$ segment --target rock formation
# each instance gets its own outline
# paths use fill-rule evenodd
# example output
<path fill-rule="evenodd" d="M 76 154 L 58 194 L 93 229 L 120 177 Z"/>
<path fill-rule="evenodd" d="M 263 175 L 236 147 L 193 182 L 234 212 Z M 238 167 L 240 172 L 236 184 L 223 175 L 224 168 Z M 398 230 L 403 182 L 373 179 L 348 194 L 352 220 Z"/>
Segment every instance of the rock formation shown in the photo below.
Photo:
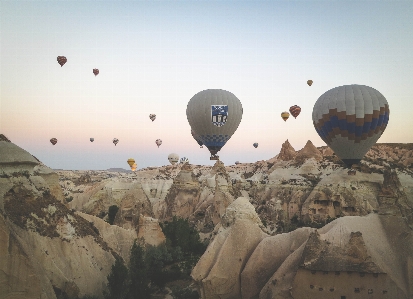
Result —
<path fill-rule="evenodd" d="M 280 160 L 287 161 L 293 160 L 296 156 L 297 154 L 296 152 L 287 139 L 282 145 L 281 151 L 280 152 L 277 158 Z"/>
<path fill-rule="evenodd" d="M 60 188 L 58 175 L 27 152 L 2 137 L 0 143 L 0 271 L 0 298 L 37 298 L 54 299 L 58 296 L 74 298 L 86 295 L 101 296 L 108 275 L 117 256 L 128 262 L 130 248 L 136 238 L 141 236 L 151 244 L 157 245 L 165 240 L 160 230 L 156 230 L 157 221 L 147 217 L 141 217 L 141 222 L 137 225 L 139 234 L 133 229 L 127 229 L 117 226 L 112 226 L 99 218 L 71 210 L 61 201 L 64 197 Z"/>
<path fill-rule="evenodd" d="M 321 152 L 316 148 L 310 140 L 309 139 L 304 147 L 304 148 L 297 152 L 297 154 L 295 158 L 295 161 L 299 163 L 303 163 L 306 159 L 313 158 L 317 161 L 318 161 L 322 160 L 323 156 Z"/>

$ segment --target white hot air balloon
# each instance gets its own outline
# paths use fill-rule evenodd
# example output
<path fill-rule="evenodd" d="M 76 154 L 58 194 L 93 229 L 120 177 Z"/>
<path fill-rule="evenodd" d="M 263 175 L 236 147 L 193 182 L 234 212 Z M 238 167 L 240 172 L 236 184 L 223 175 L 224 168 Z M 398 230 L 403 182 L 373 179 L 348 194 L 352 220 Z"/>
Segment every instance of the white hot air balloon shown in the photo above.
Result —
<path fill-rule="evenodd" d="M 168 155 L 168 160 L 172 165 L 176 164 L 179 160 L 179 155 L 176 154 L 176 153 L 172 153 Z"/>
<path fill-rule="evenodd" d="M 322 139 L 348 167 L 358 163 L 372 146 L 376 143 L 387 126 L 389 119 L 389 106 L 384 96 L 378 91 L 372 87 L 361 85 L 346 85 L 333 88 L 319 97 L 314 106 L 312 115 L 314 127 Z"/>
<path fill-rule="evenodd" d="M 183 157 L 180 159 L 180 163 L 182 164 L 189 163 L 189 159 L 187 157 Z"/>
<path fill-rule="evenodd" d="M 219 89 L 208 89 L 195 94 L 188 103 L 186 112 L 188 121 L 192 129 L 196 134 L 199 139 L 209 150 L 211 154 L 210 160 L 217 160 L 220 158 L 216 155 L 231 137 L 238 127 L 242 119 L 243 109 L 240 101 L 235 95 L 227 91 Z"/>

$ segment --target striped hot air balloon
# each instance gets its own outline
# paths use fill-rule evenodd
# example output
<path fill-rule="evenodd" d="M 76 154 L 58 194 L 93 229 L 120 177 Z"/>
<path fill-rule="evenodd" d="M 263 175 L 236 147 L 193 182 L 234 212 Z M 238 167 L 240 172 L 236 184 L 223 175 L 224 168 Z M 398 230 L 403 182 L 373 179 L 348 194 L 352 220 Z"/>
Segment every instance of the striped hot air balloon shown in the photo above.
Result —
<path fill-rule="evenodd" d="M 293 105 L 295 106 L 291 106 L 289 110 L 292 116 L 295 118 L 300 114 L 301 110 L 301 108 L 297 105 Z"/>
<path fill-rule="evenodd" d="M 50 141 L 54 146 L 57 142 L 57 139 L 55 138 L 51 138 Z"/>
<path fill-rule="evenodd" d="M 61 67 L 67 62 L 67 58 L 64 56 L 59 56 L 57 57 L 57 61 L 61 66 Z"/>
<path fill-rule="evenodd" d="M 290 114 L 289 113 L 285 111 L 286 112 L 282 112 L 281 115 L 282 119 L 285 121 L 289 118 Z"/>
<path fill-rule="evenodd" d="M 180 163 L 182 164 L 189 163 L 189 159 L 187 157 L 183 157 L 180 159 Z"/>
<path fill-rule="evenodd" d="M 321 95 L 314 105 L 312 117 L 314 126 L 317 132 L 322 139 L 349 168 L 360 161 L 371 147 L 375 144 L 385 130 L 389 120 L 389 106 L 385 97 L 378 91 L 372 87 L 361 85 L 346 85 L 333 88 Z"/>

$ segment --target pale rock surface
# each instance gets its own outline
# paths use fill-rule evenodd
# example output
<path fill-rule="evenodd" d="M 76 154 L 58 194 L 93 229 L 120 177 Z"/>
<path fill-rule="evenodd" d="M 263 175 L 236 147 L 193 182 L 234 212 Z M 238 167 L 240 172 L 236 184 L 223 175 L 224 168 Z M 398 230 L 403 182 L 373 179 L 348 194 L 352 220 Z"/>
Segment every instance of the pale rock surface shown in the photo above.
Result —
<path fill-rule="evenodd" d="M 226 213 L 222 217 L 221 227 L 218 235 L 212 242 L 193 270 L 191 275 L 196 282 L 201 294 L 202 298 L 239 298 L 240 292 L 240 274 L 253 249 L 264 238 L 268 236 L 261 229 L 262 224 L 252 205 L 249 203 L 248 199 L 240 197 L 228 206 Z"/>

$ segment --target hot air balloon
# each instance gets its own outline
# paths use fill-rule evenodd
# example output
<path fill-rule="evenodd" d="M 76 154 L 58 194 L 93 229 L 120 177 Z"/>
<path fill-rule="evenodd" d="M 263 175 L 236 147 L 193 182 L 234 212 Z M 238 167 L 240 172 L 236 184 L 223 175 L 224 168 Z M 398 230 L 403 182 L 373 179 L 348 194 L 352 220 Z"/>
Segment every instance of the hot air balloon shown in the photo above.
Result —
<path fill-rule="evenodd" d="M 99 73 L 99 69 L 95 69 L 97 68 L 93 69 L 93 73 L 95 76 L 96 77 Z"/>
<path fill-rule="evenodd" d="M 295 106 L 291 106 L 289 110 L 292 116 L 295 118 L 300 114 L 301 110 L 301 108 L 297 105 L 293 105 Z"/>
<path fill-rule="evenodd" d="M 203 144 L 201 140 L 199 138 L 197 134 L 191 129 L 191 134 L 196 141 L 200 147 L 201 148 L 203 148 Z"/>
<path fill-rule="evenodd" d="M 237 165 L 241 163 L 239 161 L 235 161 L 235 165 Z"/>
<path fill-rule="evenodd" d="M 158 147 L 159 149 L 159 147 L 162 143 L 162 140 L 161 139 L 157 139 L 155 142 Z"/>
<path fill-rule="evenodd" d="M 127 162 L 131 168 L 133 165 L 134 163 L 135 165 L 135 160 L 133 158 L 129 158 L 127 161 Z"/>
<path fill-rule="evenodd" d="M 312 115 L 314 127 L 322 139 L 349 168 L 354 164 L 358 164 L 367 152 L 377 141 L 385 130 L 389 120 L 389 106 L 384 96 L 378 91 L 372 87 L 361 85 L 346 85 L 333 88 L 319 97 L 314 106 Z"/>
<path fill-rule="evenodd" d="M 307 83 L 310 87 L 313 83 L 313 81 L 312 80 L 308 80 Z"/>
<path fill-rule="evenodd" d="M 281 115 L 282 119 L 285 121 L 289 118 L 290 114 L 287 112 L 282 112 Z"/>
<path fill-rule="evenodd" d="M 67 62 L 67 58 L 64 56 L 59 56 L 57 57 L 57 61 L 61 66 L 61 67 Z"/>
<path fill-rule="evenodd" d="M 115 145 L 116 146 L 119 141 L 116 137 L 115 139 L 114 137 L 113 142 Z"/>
<path fill-rule="evenodd" d="M 258 143 L 253 143 L 253 145 L 256 149 L 258 147 Z"/>
<path fill-rule="evenodd" d="M 133 171 L 136 171 L 137 165 L 135 162 L 131 167 L 132 172 Z"/>
<path fill-rule="evenodd" d="M 187 157 L 183 157 L 180 159 L 180 163 L 182 164 L 189 163 L 189 159 Z"/>
<path fill-rule="evenodd" d="M 94 140 L 94 138 L 90 138 L 90 141 L 93 142 Z"/>
<path fill-rule="evenodd" d="M 51 138 L 50 141 L 54 146 L 57 142 L 57 139 L 55 138 Z"/>
<path fill-rule="evenodd" d="M 230 92 L 219 89 L 208 89 L 200 92 L 194 95 L 188 103 L 186 112 L 188 121 L 192 130 L 196 133 L 199 139 L 209 150 L 211 154 L 210 160 L 217 160 L 220 158 L 216 155 L 231 137 L 238 127 L 242 119 L 243 109 L 241 103 L 237 97 Z"/>
<path fill-rule="evenodd" d="M 150 114 L 149 117 L 152 121 L 152 122 L 156 119 L 156 115 L 154 114 Z"/>
<path fill-rule="evenodd" d="M 179 161 L 179 156 L 177 154 L 173 153 L 172 153 L 168 155 L 168 159 L 171 164 L 173 165 Z"/>

